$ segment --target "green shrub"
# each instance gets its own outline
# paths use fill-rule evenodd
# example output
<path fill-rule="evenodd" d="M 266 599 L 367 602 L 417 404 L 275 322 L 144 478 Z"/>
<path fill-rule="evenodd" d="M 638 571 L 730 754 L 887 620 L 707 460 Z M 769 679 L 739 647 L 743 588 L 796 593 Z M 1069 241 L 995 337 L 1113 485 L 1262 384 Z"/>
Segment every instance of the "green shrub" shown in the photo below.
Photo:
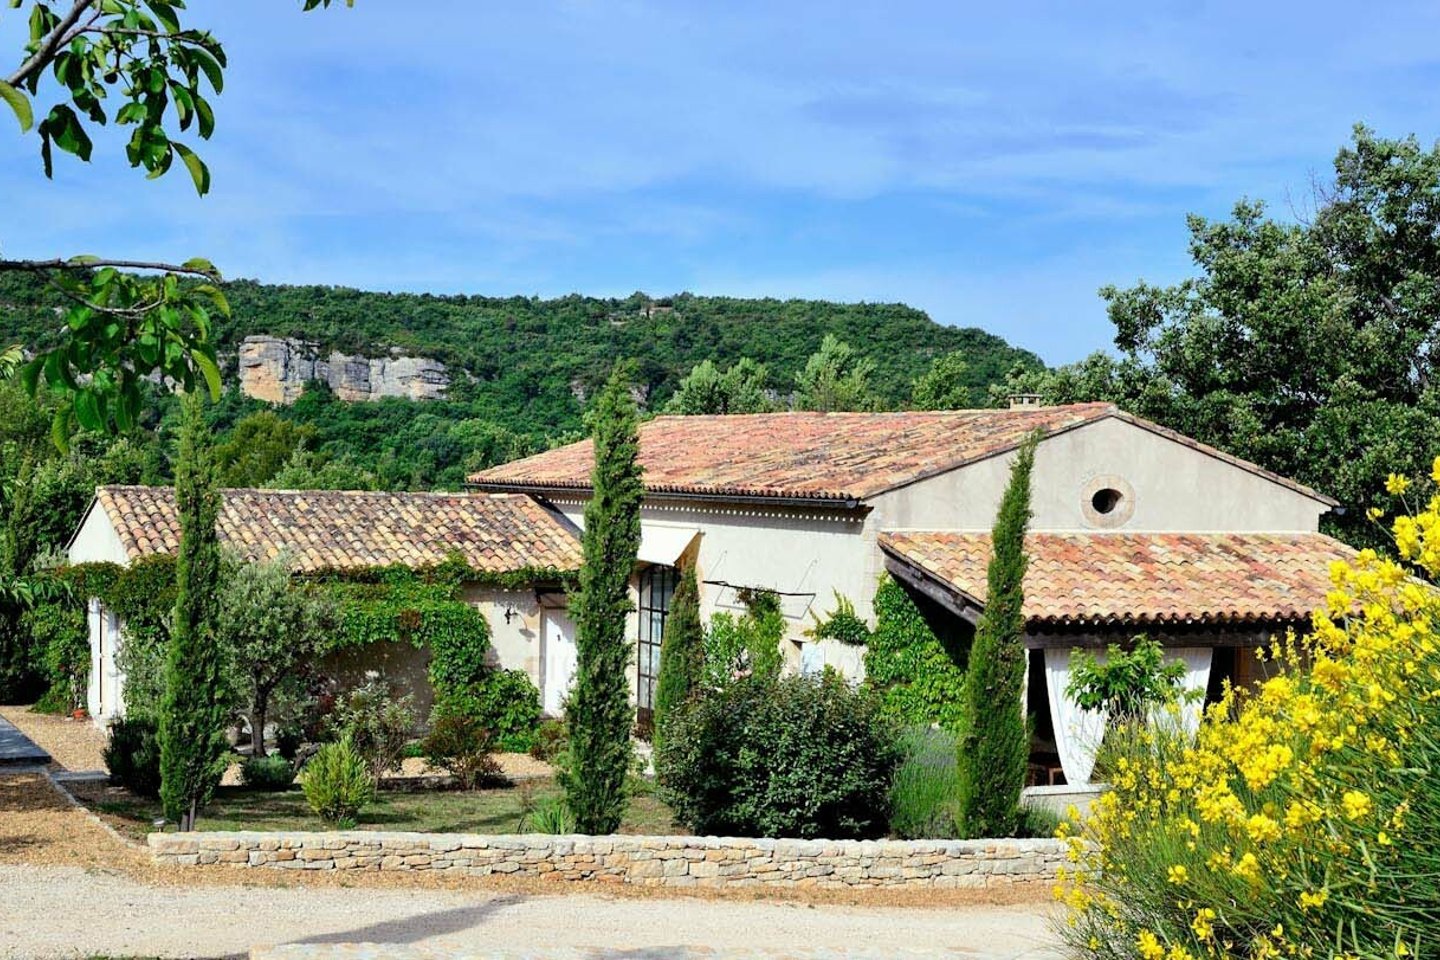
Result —
<path fill-rule="evenodd" d="M 160 758 L 157 722 L 150 717 L 141 716 L 118 719 L 109 728 L 109 740 L 102 755 L 113 781 L 134 794 L 149 798 L 158 798 L 160 788 Z"/>
<path fill-rule="evenodd" d="M 578 830 L 574 815 L 570 810 L 563 797 L 557 796 L 548 799 L 540 803 L 523 818 L 520 827 L 521 833 L 532 833 L 558 835 L 574 834 Z"/>
<path fill-rule="evenodd" d="M 836 675 L 818 677 L 744 678 L 699 698 L 678 720 L 656 761 L 664 797 L 681 820 L 697 833 L 782 837 L 864 838 L 881 836 L 887 831 L 890 784 L 899 755 L 893 728 L 878 715 L 876 699 L 867 691 L 853 689 Z"/>
<path fill-rule="evenodd" d="M 265 790 L 284 790 L 290 787 L 295 778 L 295 771 L 290 761 L 279 755 L 247 758 L 241 765 L 241 780 L 245 786 Z"/>
<path fill-rule="evenodd" d="M 353 822 L 362 810 L 374 800 L 376 782 L 370 772 L 370 766 L 365 757 L 347 738 L 336 742 L 323 745 L 305 766 L 302 782 L 303 792 L 312 811 L 322 819 L 330 823 Z"/>
<path fill-rule="evenodd" d="M 473 790 L 482 782 L 500 778 L 500 766 L 492 755 L 493 743 L 490 732 L 475 718 L 469 715 L 445 713 L 437 711 L 429 733 L 422 744 L 425 758 L 431 766 L 444 769 L 456 777 L 462 789 Z"/>
<path fill-rule="evenodd" d="M 371 779 L 378 783 L 382 775 L 400 767 L 405 749 L 418 722 L 411 695 L 395 697 L 389 683 L 381 677 L 373 677 L 351 690 L 337 701 L 332 723 L 340 738 L 348 740 L 356 752 L 365 759 Z"/>
<path fill-rule="evenodd" d="M 275 739 L 276 750 L 279 756 L 294 763 L 304 739 L 303 731 L 297 727 L 288 725 L 282 727 L 276 732 Z"/>
<path fill-rule="evenodd" d="M 539 691 L 523 671 L 490 669 L 477 682 L 440 697 L 437 708 L 440 713 L 471 717 L 491 733 L 495 749 L 504 752 L 528 752 L 534 744 L 541 712 Z"/>
<path fill-rule="evenodd" d="M 1070 680 L 1064 694 L 1084 710 L 1106 710 L 1111 719 L 1123 723 L 1143 720 L 1152 709 L 1175 701 L 1181 694 L 1187 668 L 1179 661 L 1165 662 L 1164 650 L 1159 643 L 1142 634 L 1136 637 L 1131 650 L 1127 652 L 1120 644 L 1110 644 L 1106 661 L 1100 663 L 1092 652 L 1082 649 L 1072 651 L 1070 659 Z"/>
<path fill-rule="evenodd" d="M 1065 819 L 1062 815 L 1048 808 L 1021 804 L 1020 823 L 1016 836 L 1024 838 L 1051 839 L 1055 838 L 1061 824 Z"/>
<path fill-rule="evenodd" d="M 959 820 L 959 797 L 960 785 L 956 754 L 957 742 L 953 734 L 942 729 L 927 727 L 910 727 L 902 733 L 899 744 L 903 757 L 896 770 L 890 793 L 891 805 L 890 832 L 901 839 L 948 839 L 962 836 Z"/>
<path fill-rule="evenodd" d="M 704 640 L 704 683 L 708 688 L 717 689 L 727 685 L 739 676 L 752 676 L 771 679 L 778 677 L 783 665 L 783 654 L 780 647 L 786 628 L 778 597 L 772 593 L 741 590 L 738 598 L 746 606 L 746 612 L 738 617 L 728 613 L 713 614 L 706 628 Z"/>
<path fill-rule="evenodd" d="M 568 728 L 563 720 L 555 719 L 546 719 L 540 724 L 529 752 L 532 757 L 543 762 L 552 763 L 564 752 L 568 749 Z"/>

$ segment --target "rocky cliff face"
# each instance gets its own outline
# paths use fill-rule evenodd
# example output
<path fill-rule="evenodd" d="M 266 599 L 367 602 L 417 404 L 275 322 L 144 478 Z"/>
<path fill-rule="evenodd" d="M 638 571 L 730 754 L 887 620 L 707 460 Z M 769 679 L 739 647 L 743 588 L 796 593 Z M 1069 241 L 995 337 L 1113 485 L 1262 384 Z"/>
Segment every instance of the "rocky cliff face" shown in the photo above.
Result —
<path fill-rule="evenodd" d="M 292 404 L 301 394 L 307 381 L 325 381 L 339 398 L 352 401 L 372 400 L 391 396 L 422 400 L 442 398 L 450 382 L 449 373 L 443 364 L 433 359 L 403 356 L 380 358 L 357 357 L 334 352 L 322 359 L 315 345 L 304 341 L 263 336 L 249 336 L 243 341 L 238 352 L 238 375 L 242 392 L 250 397 L 281 404 Z"/>

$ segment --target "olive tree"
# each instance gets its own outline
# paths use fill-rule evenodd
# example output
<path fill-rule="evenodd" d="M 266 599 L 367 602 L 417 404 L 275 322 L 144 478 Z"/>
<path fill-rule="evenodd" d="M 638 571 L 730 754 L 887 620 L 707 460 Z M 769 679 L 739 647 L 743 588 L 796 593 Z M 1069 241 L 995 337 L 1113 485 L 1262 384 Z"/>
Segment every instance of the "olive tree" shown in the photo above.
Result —
<path fill-rule="evenodd" d="M 219 595 L 216 616 L 216 635 L 231 669 L 236 692 L 252 732 L 252 757 L 266 756 L 265 731 L 273 695 L 286 684 L 302 680 L 307 665 L 318 652 L 334 619 L 333 608 L 318 591 L 293 582 L 285 556 L 257 564 L 232 561 Z"/>

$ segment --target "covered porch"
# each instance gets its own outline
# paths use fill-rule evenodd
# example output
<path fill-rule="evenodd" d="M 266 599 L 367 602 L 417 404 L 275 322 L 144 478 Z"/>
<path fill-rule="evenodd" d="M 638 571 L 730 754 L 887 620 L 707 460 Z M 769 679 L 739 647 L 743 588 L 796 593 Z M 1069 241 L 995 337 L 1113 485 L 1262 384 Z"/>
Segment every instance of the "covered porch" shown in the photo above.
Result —
<path fill-rule="evenodd" d="M 1219 700 L 1227 682 L 1238 687 L 1252 686 L 1267 676 L 1267 665 L 1255 653 L 1289 628 L 1302 631 L 1330 588 L 1330 565 L 1356 556 L 1352 548 L 1319 533 L 1036 533 L 1026 537 L 1029 564 L 1024 583 L 1028 667 L 1023 709 L 1032 720 L 1029 789 L 1039 797 L 1063 797 L 1090 792 L 1096 757 L 1108 721 L 1103 712 L 1082 710 L 1066 696 L 1073 650 L 1088 649 L 1100 656 L 1112 644 L 1127 644 L 1142 634 L 1163 645 L 1168 658 L 1185 664 L 1184 687 L 1198 694 L 1179 709 L 1185 729 L 1198 729 L 1204 707 Z M 879 535 L 887 570 L 932 615 L 972 631 L 984 609 L 991 536 L 983 532 L 892 531 Z"/>

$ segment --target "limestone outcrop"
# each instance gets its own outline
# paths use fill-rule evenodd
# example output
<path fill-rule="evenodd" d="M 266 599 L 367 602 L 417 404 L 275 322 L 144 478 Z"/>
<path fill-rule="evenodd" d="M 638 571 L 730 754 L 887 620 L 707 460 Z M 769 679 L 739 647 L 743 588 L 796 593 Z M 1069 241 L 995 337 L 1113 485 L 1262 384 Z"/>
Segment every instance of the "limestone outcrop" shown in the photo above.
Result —
<path fill-rule="evenodd" d="M 260 335 L 246 337 L 239 347 L 237 368 L 241 390 L 246 396 L 280 404 L 291 404 L 300 396 L 309 381 L 326 382 L 339 398 L 350 401 L 364 401 L 390 397 L 405 397 L 416 400 L 442 399 L 451 380 L 446 366 L 434 359 L 401 355 L 373 358 L 354 356 L 333 352 L 322 358 L 316 345 L 305 341 Z"/>

